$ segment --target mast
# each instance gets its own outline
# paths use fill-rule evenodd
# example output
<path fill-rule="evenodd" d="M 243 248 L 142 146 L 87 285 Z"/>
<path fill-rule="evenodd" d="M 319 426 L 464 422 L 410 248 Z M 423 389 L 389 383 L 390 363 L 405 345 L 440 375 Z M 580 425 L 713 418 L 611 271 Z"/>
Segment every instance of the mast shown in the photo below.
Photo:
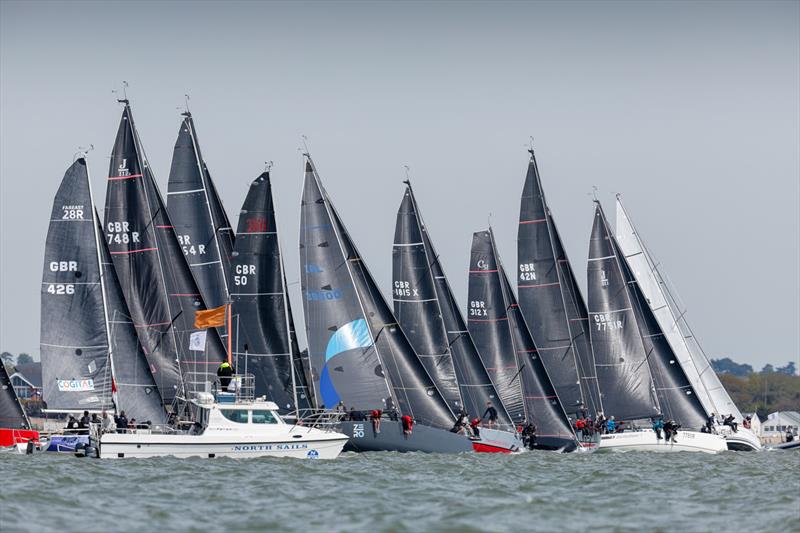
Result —
<path fill-rule="evenodd" d="M 589 324 L 586 308 L 545 197 L 534 152 L 532 148 L 521 201 L 518 235 L 518 263 L 517 282 L 521 309 L 565 410 L 572 415 L 580 414 L 583 405 L 591 412 L 603 410 L 595 372 L 595 363 L 589 339 Z"/>
<path fill-rule="evenodd" d="M 592 320 L 591 339 L 596 360 L 596 370 L 606 417 L 614 416 L 618 419 L 642 419 L 660 414 L 661 410 L 655 391 L 640 328 L 615 244 L 599 201 L 595 200 L 595 216 L 590 243 L 587 271 L 588 277 L 588 312 Z"/>

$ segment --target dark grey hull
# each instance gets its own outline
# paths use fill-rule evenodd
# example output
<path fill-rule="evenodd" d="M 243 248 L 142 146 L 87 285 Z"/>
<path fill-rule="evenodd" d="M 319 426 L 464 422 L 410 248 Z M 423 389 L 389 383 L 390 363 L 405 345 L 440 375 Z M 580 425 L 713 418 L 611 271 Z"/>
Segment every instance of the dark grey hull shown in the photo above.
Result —
<path fill-rule="evenodd" d="M 344 450 L 361 452 L 368 451 L 387 451 L 410 452 L 418 451 L 432 453 L 452 453 L 473 452 L 472 440 L 463 435 L 456 434 L 445 430 L 419 424 L 415 424 L 411 435 L 404 435 L 399 421 L 383 420 L 378 434 L 370 421 L 342 421 L 340 431 L 350 438 Z"/>

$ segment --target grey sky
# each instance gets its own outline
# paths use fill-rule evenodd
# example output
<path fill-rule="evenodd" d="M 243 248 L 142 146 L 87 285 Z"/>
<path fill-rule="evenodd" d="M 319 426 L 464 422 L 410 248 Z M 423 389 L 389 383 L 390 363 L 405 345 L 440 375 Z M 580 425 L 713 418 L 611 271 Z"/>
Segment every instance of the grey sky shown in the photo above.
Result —
<path fill-rule="evenodd" d="M 110 92 L 127 79 L 135 119 L 164 192 L 184 93 L 189 92 L 203 152 L 234 224 L 250 182 L 270 159 L 289 281 L 298 280 L 297 240 L 301 181 L 300 134 L 305 134 L 323 180 L 378 282 L 388 294 L 395 214 L 403 193 L 403 165 L 408 163 L 420 206 L 459 301 L 464 305 L 471 232 L 485 227 L 490 212 L 505 264 L 516 262 L 516 221 L 527 162 L 526 141 L 533 134 L 546 192 L 579 279 L 585 286 L 585 264 L 593 209 L 589 194 L 594 184 L 611 215 L 614 192 L 622 192 L 628 211 L 689 305 L 689 318 L 708 353 L 756 365 L 797 359 L 800 352 L 800 149 L 800 2 L 632 3 L 279 3 L 1 2 L 0 13 L 0 350 L 38 354 L 39 296 L 44 241 L 52 197 L 78 145 L 95 144 L 89 160 L 96 201 L 102 210 L 108 158 L 121 111 Z M 302 320 L 298 283 L 291 286 L 298 321 Z"/>

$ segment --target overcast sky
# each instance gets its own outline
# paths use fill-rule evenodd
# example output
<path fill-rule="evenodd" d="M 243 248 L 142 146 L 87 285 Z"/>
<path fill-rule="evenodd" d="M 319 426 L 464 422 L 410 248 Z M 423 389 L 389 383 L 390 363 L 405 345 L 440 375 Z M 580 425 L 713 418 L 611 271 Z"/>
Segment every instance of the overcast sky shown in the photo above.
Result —
<path fill-rule="evenodd" d="M 471 232 L 484 228 L 490 213 L 505 265 L 516 263 L 516 221 L 528 157 L 527 140 L 533 135 L 544 186 L 579 281 L 585 286 L 586 257 L 593 210 L 590 193 L 594 185 L 611 216 L 614 193 L 621 192 L 633 220 L 688 304 L 688 316 L 708 355 L 761 365 L 797 360 L 800 353 L 800 149 L 800 2 L 620 3 L 282 3 L 4 2 L 0 11 L 0 350 L 38 355 L 40 286 L 44 243 L 53 195 L 78 146 L 94 143 L 90 166 L 96 202 L 102 211 L 109 157 L 121 110 L 111 93 L 126 79 L 140 135 L 164 192 L 184 94 L 188 92 L 203 153 L 234 225 L 250 182 L 270 159 L 289 282 L 298 280 L 299 195 L 302 183 L 301 135 L 306 135 L 321 177 L 378 282 L 388 295 L 395 214 L 403 194 L 404 165 L 409 165 L 418 202 L 460 303 L 465 304 Z M 302 321 L 298 283 L 291 285 L 297 321 Z"/>

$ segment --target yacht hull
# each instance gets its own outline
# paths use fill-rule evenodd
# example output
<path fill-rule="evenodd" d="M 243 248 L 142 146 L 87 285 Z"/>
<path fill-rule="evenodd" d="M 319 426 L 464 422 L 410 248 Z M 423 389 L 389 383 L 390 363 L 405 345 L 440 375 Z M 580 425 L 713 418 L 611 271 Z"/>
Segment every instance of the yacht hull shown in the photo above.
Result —
<path fill-rule="evenodd" d="M 636 451 L 663 452 L 694 452 L 717 453 L 727 450 L 727 442 L 722 436 L 714 434 L 679 430 L 674 442 L 669 443 L 663 438 L 659 440 L 653 430 L 640 430 L 602 435 L 598 452 Z"/>

